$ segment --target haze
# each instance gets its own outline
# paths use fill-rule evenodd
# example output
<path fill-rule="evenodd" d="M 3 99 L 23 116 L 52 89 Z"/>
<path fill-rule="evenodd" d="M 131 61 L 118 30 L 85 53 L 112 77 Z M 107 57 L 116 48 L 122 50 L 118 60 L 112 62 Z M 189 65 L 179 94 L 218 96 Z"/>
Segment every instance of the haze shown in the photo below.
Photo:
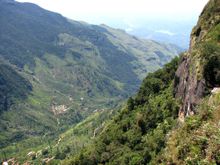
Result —
<path fill-rule="evenodd" d="M 136 17 L 154 18 L 161 17 L 159 18 L 180 19 L 186 19 L 194 17 L 198 17 L 199 14 L 204 6 L 207 2 L 207 0 L 186 0 L 182 1 L 178 0 L 122 0 L 73 0 L 61 0 L 63 1 L 57 0 L 17 0 L 23 2 L 31 2 L 40 5 L 40 6 L 49 10 L 58 12 L 69 18 L 76 20 L 81 20 L 96 24 L 105 23 L 102 19 L 107 17 L 112 18 L 121 18 L 128 19 L 131 17 L 129 16 Z"/>
<path fill-rule="evenodd" d="M 189 43 L 189 35 L 192 28 L 196 23 L 198 17 L 208 0 L 148 0 L 61 0 L 17 0 L 20 2 L 29 2 L 37 4 L 42 7 L 46 9 L 60 13 L 64 16 L 74 20 L 83 21 L 93 24 L 106 24 L 115 28 L 120 28 L 125 30 L 129 33 L 143 38 L 158 40 L 158 41 L 174 43 L 184 48 L 187 48 Z"/>

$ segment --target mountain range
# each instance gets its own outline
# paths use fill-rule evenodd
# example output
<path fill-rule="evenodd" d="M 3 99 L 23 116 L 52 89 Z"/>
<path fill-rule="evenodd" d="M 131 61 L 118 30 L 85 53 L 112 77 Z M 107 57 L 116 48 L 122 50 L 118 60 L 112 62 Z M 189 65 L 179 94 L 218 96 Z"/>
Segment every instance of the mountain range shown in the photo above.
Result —
<path fill-rule="evenodd" d="M 106 127 L 99 135 L 94 142 L 86 147 L 78 154 L 66 159 L 62 164 L 78 164 L 82 165 L 87 164 L 128 164 L 132 165 L 145 164 L 175 164 L 179 165 L 198 164 L 220 164 L 220 158 L 219 146 L 220 134 L 219 129 L 220 81 L 219 77 L 220 69 L 220 0 L 210 0 L 203 10 L 199 18 L 197 25 L 193 28 L 190 39 L 191 40 L 189 50 L 173 60 L 160 69 L 153 73 L 148 74 L 136 95 L 127 99 L 127 105 L 122 108 L 119 114 L 114 117 Z"/>
<path fill-rule="evenodd" d="M 94 124 L 91 129 L 95 129 L 98 125 L 103 123 L 104 118 L 109 118 L 115 113 L 111 110 L 115 108 L 127 98 L 135 93 L 146 74 L 154 71 L 160 68 L 180 53 L 183 49 L 171 44 L 163 44 L 150 40 L 144 40 L 128 34 L 124 31 L 119 29 L 114 29 L 105 25 L 91 25 L 83 22 L 79 22 L 68 19 L 59 14 L 45 10 L 36 5 L 29 3 L 20 3 L 13 0 L 0 0 L 0 62 L 0 152 L 1 160 L 18 155 L 23 155 L 19 158 L 25 159 L 24 157 L 31 148 L 39 148 L 54 142 L 61 135 L 86 118 L 89 120 L 103 116 L 103 120 Z"/>
<path fill-rule="evenodd" d="M 143 40 L 131 35 L 120 29 L 115 29 L 103 24 L 99 26 L 70 20 L 59 14 L 45 10 L 36 5 L 29 3 L 21 3 L 11 0 L 0 0 L 0 62 L 0 162 L 7 162 L 11 164 L 39 164 L 92 165 L 103 164 L 110 165 L 127 164 L 131 165 L 150 164 L 220 164 L 220 133 L 219 129 L 220 79 L 220 0 L 210 0 L 201 13 L 197 24 L 192 30 L 190 38 L 190 46 L 188 51 L 181 53 L 181 49 L 174 45 L 168 44 L 163 44 L 150 40 Z"/>

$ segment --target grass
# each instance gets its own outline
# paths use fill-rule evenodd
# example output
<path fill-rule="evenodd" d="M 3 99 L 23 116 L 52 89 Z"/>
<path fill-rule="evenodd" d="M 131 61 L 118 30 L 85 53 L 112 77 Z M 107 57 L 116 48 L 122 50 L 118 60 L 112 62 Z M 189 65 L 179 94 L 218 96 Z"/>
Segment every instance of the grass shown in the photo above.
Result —
<path fill-rule="evenodd" d="M 181 127 L 177 129 L 172 131 L 169 136 L 166 149 L 160 154 L 159 159 L 162 159 L 163 163 L 186 164 L 192 164 L 196 163 L 207 164 L 218 164 L 219 160 L 218 158 L 219 154 L 218 152 L 219 146 L 220 133 L 218 127 L 220 117 L 219 114 L 220 106 L 219 108 L 220 100 L 220 93 L 207 98 L 203 100 L 203 102 L 197 109 L 198 114 L 194 116 L 189 117 L 186 121 Z"/>

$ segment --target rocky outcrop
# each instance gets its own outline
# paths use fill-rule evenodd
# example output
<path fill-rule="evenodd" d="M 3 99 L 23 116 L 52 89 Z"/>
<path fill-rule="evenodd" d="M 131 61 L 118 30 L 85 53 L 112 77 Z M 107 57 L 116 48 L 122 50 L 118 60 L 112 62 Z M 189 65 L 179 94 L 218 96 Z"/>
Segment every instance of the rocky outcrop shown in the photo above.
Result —
<path fill-rule="evenodd" d="M 192 115 L 195 113 L 194 110 L 195 105 L 197 105 L 202 97 L 204 96 L 205 90 L 205 83 L 204 79 L 198 81 L 195 75 L 195 74 L 190 75 L 190 58 L 187 58 L 187 56 L 183 56 L 185 57 L 182 57 L 181 64 L 180 64 L 176 73 L 175 82 L 175 96 L 176 98 L 180 98 L 182 102 L 182 106 L 179 112 L 179 119 L 182 121 L 184 121 L 185 116 Z"/>
<path fill-rule="evenodd" d="M 189 51 L 182 55 L 182 59 L 176 72 L 174 87 L 175 85 L 175 97 L 180 99 L 182 103 L 179 113 L 179 119 L 184 122 L 185 117 L 189 115 L 193 115 L 195 112 L 195 107 L 201 100 L 209 91 L 209 90 L 213 88 L 213 83 L 211 86 L 207 79 L 204 75 L 205 69 L 204 69 L 208 59 L 215 52 L 207 53 L 204 49 L 206 43 L 211 41 L 213 36 L 208 34 L 217 26 L 219 26 L 220 20 L 220 0 L 210 0 L 204 9 L 201 15 L 197 24 L 192 31 L 191 36 L 191 41 Z M 220 32 L 218 30 L 214 36 L 219 35 Z M 212 42 L 216 42 L 216 45 L 219 46 L 219 41 L 214 41 Z M 216 54 L 220 56 L 219 52 Z M 219 85 L 216 82 L 215 85 Z M 219 36 L 218 39 L 219 40 Z"/>

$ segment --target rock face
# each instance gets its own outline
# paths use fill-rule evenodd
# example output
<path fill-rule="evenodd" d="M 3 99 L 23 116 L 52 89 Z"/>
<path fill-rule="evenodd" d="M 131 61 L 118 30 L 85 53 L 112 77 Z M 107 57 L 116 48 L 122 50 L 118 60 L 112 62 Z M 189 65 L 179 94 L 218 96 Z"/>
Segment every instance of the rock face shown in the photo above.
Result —
<path fill-rule="evenodd" d="M 192 75 L 190 71 L 191 60 L 189 56 L 190 55 L 189 52 L 185 54 L 184 54 L 182 58 L 181 62 L 176 73 L 175 82 L 175 96 L 176 98 L 180 98 L 182 102 L 182 104 L 181 108 L 179 112 L 179 119 L 182 121 L 184 121 L 185 116 L 192 115 L 195 113 L 194 110 L 196 105 L 200 102 L 201 98 L 205 96 L 206 87 L 205 80 L 205 79 L 198 80 L 195 73 L 195 70 L 192 71 Z"/>
<path fill-rule="evenodd" d="M 195 107 L 207 93 L 214 87 L 220 85 L 217 80 L 210 79 L 205 75 L 207 71 L 211 72 L 216 73 L 216 68 L 208 67 L 208 63 L 212 57 L 219 58 L 220 54 L 219 53 L 219 36 L 220 30 L 219 26 L 220 20 L 220 0 L 211 0 L 206 6 L 200 16 L 199 20 L 197 24 L 192 31 L 191 36 L 191 40 L 190 47 L 188 51 L 182 55 L 182 59 L 176 72 L 175 81 L 174 86 L 175 84 L 175 97 L 180 99 L 182 103 L 182 106 L 179 112 L 179 118 L 182 122 L 186 116 L 195 114 Z M 210 83 L 211 81 L 216 83 Z M 209 48 L 212 47 L 213 49 Z"/>

